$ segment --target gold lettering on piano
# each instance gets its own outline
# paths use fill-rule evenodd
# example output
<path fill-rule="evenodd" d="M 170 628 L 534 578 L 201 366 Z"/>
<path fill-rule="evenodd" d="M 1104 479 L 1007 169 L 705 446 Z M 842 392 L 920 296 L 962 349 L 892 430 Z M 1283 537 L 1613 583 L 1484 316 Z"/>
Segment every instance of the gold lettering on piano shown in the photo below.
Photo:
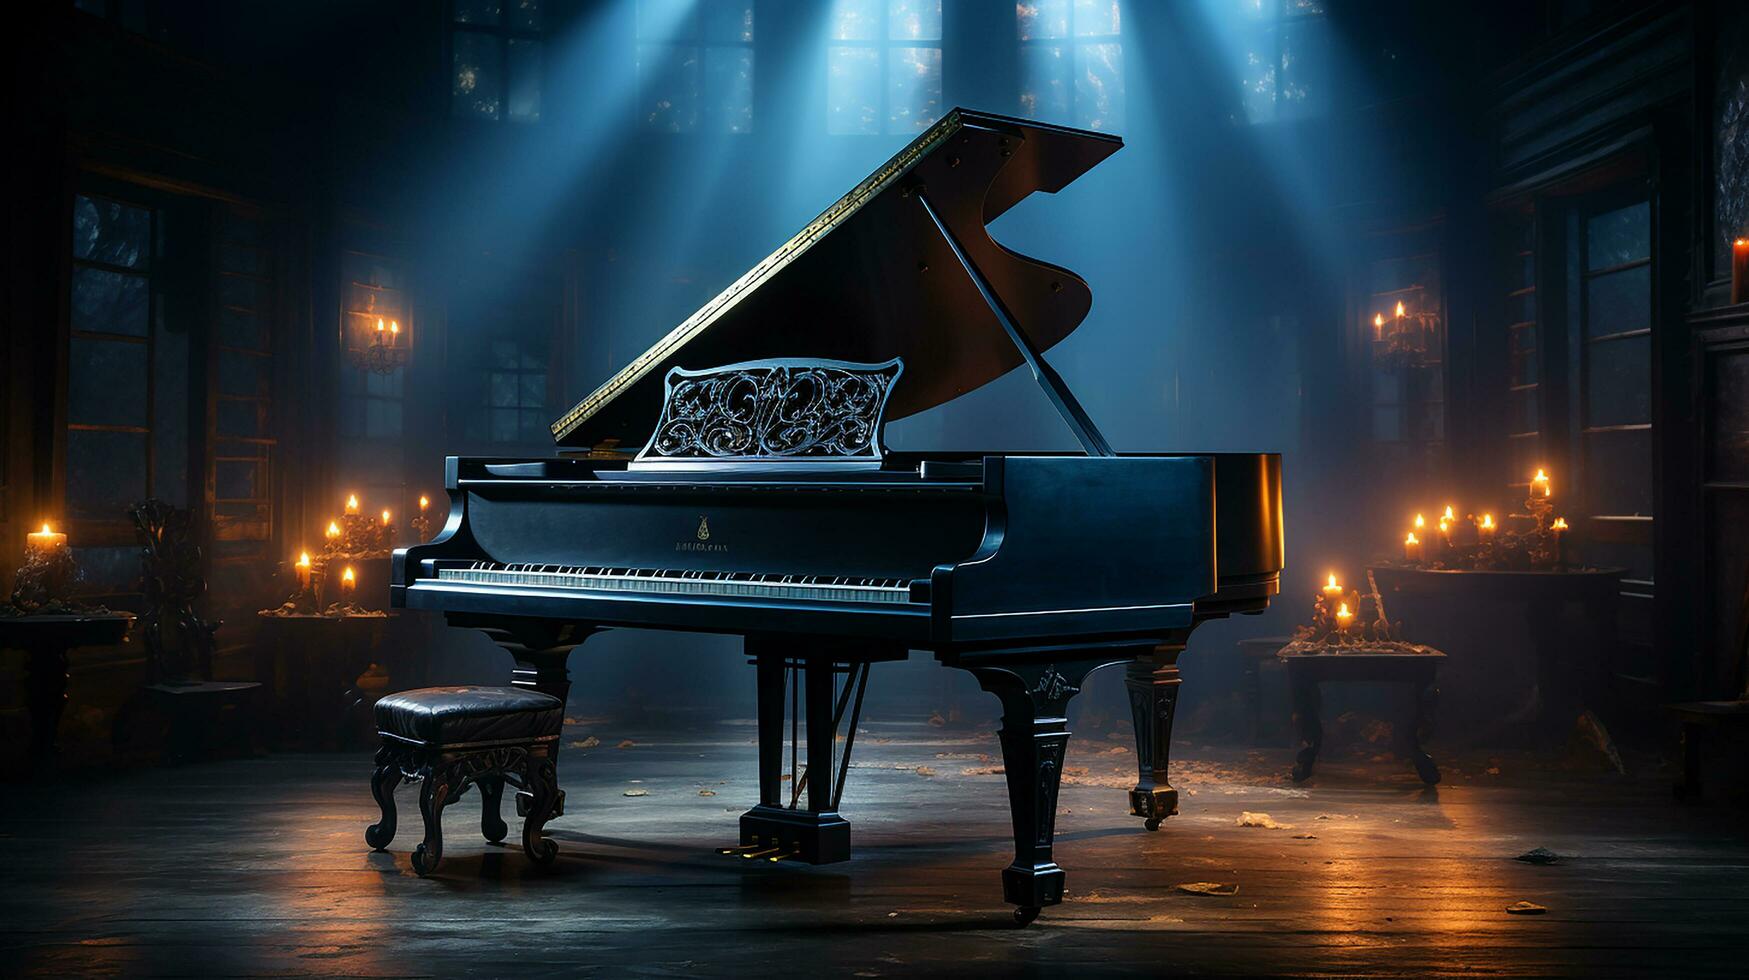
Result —
<path fill-rule="evenodd" d="M 694 540 L 682 540 L 675 543 L 674 550 L 684 552 L 701 552 L 726 553 L 729 549 L 728 545 L 720 543 L 709 543 L 712 536 L 707 515 L 700 515 L 699 522 L 694 533 Z"/>
<path fill-rule="evenodd" d="M 695 534 L 698 541 L 708 541 L 711 536 L 707 518 L 701 514 L 699 524 Z"/>

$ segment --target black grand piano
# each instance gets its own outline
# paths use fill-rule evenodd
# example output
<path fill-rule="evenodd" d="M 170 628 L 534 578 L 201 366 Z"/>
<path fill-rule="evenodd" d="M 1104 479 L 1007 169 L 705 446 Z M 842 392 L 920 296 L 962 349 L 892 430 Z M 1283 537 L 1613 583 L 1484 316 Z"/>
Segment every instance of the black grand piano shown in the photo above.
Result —
<path fill-rule="evenodd" d="M 1051 857 L 1057 794 L 1069 734 L 1066 706 L 1096 667 L 1125 664 L 1140 766 L 1129 807 L 1152 831 L 1177 808 L 1167 769 L 1181 649 L 1199 621 L 1266 607 L 1283 565 L 1279 457 L 1272 454 L 1143 454 L 1114 452 L 1043 355 L 1086 317 L 1091 290 L 1074 272 L 1014 253 L 989 238 L 985 225 L 1035 191 L 1056 192 L 1123 146 L 1117 136 L 956 109 L 553 424 L 560 454 L 550 459 L 448 458 L 448 522 L 436 540 L 394 553 L 392 604 L 444 612 L 450 625 L 483 630 L 515 657 L 514 683 L 566 696 L 569 652 L 598 631 L 619 627 L 741 634 L 758 686 L 760 800 L 740 820 L 739 855 L 827 863 L 849 858 L 849 823 L 837 812 L 871 664 L 928 650 L 944 665 L 969 670 L 1003 705 L 1001 736 L 1016 855 L 1001 880 L 1022 924 L 1062 898 L 1064 873 Z M 896 453 L 885 450 L 881 427 L 982 386 L 1024 363 L 1083 446 L 1083 454 Z"/>

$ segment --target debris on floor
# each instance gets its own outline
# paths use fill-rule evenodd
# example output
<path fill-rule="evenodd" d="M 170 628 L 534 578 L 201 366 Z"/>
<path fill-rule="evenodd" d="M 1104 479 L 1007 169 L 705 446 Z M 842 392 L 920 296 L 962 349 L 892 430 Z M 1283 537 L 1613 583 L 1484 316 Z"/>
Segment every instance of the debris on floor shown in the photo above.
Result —
<path fill-rule="evenodd" d="M 1239 886 L 1235 883 L 1204 882 L 1195 882 L 1181 883 L 1176 886 L 1179 891 L 1189 894 L 1203 896 L 1227 896 L 1236 895 Z"/>
<path fill-rule="evenodd" d="M 1545 914 L 1547 910 L 1546 906 L 1526 901 L 1520 901 L 1508 906 L 1504 909 L 1508 914 L 1523 915 L 1538 915 Z"/>
<path fill-rule="evenodd" d="M 919 765 L 914 768 L 917 775 L 928 777 L 932 777 L 937 775 L 937 771 L 930 767 L 925 765 Z"/>
<path fill-rule="evenodd" d="M 1236 822 L 1236 826 L 1269 829 L 1291 829 L 1292 825 L 1279 823 L 1272 818 L 1268 813 L 1262 812 L 1242 811 Z"/>
<path fill-rule="evenodd" d="M 573 748 L 580 749 L 589 749 L 597 747 L 601 744 L 599 739 L 595 735 L 591 735 L 579 740 L 573 740 L 570 744 Z"/>
<path fill-rule="evenodd" d="M 1554 852 L 1542 847 L 1537 847 L 1516 857 L 1515 860 L 1537 865 L 1549 865 L 1559 862 L 1559 855 Z"/>
<path fill-rule="evenodd" d="M 712 797 L 717 795 L 715 791 L 707 788 L 703 788 L 698 791 L 698 795 L 702 797 Z"/>
<path fill-rule="evenodd" d="M 623 749 L 634 747 L 636 744 L 632 739 L 624 739 L 617 744 L 616 748 Z"/>
<path fill-rule="evenodd" d="M 626 797 L 644 797 L 649 795 L 648 790 L 643 788 L 634 788 L 623 791 L 622 795 Z"/>
<path fill-rule="evenodd" d="M 1306 833 L 1294 834 L 1292 839 L 1301 840 L 1313 840 L 1317 839 L 1316 834 Z"/>

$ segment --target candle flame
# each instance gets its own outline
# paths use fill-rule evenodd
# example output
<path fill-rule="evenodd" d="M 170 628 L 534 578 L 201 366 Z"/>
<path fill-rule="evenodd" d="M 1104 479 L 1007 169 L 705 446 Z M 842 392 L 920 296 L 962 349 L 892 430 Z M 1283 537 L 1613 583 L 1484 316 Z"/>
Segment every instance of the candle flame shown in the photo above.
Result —
<path fill-rule="evenodd" d="M 1414 528 L 1421 529 L 1425 527 L 1425 518 L 1421 513 L 1417 513 L 1414 518 Z"/>
<path fill-rule="evenodd" d="M 1492 529 L 1494 526 L 1494 521 L 1491 513 L 1485 513 L 1482 517 L 1479 527 L 1485 529 Z"/>
<path fill-rule="evenodd" d="M 421 510 L 426 510 L 429 506 L 430 502 L 428 497 L 424 495 L 421 495 L 418 502 L 418 505 Z"/>
<path fill-rule="evenodd" d="M 48 534 L 52 533 L 51 527 L 50 523 L 45 521 L 42 525 L 41 532 L 43 534 Z"/>
<path fill-rule="evenodd" d="M 391 514 L 390 510 L 384 509 L 381 514 L 382 522 L 385 526 L 390 524 Z"/>
<path fill-rule="evenodd" d="M 398 321 L 390 321 L 390 332 L 394 335 L 398 335 L 399 331 Z"/>
<path fill-rule="evenodd" d="M 376 328 L 379 333 L 383 332 L 385 328 L 384 321 L 382 318 L 378 318 Z"/>
<path fill-rule="evenodd" d="M 1447 523 L 1455 521 L 1455 514 L 1453 506 L 1447 505 L 1442 516 L 1441 521 Z"/>
<path fill-rule="evenodd" d="M 1740 247 L 1749 246 L 1749 239 L 1742 238 L 1738 238 L 1733 241 L 1734 246 Z"/>
<path fill-rule="evenodd" d="M 306 551 L 302 551 L 295 565 L 308 568 L 311 564 L 311 559 L 310 554 Z"/>
<path fill-rule="evenodd" d="M 346 507 L 355 511 L 359 506 L 359 500 L 356 494 L 349 494 L 349 495 L 346 501 Z"/>
<path fill-rule="evenodd" d="M 1564 518 L 1557 517 L 1551 526 L 1552 530 L 1557 531 L 1564 531 L 1568 529 L 1568 525 Z"/>
<path fill-rule="evenodd" d="M 349 585 L 355 584 L 356 580 L 354 571 L 350 565 L 344 568 L 342 575 L 342 582 Z"/>
<path fill-rule="evenodd" d="M 1405 541 L 1405 545 L 1414 545 L 1420 543 L 1417 537 L 1413 532 L 1409 532 L 1406 536 Z"/>
<path fill-rule="evenodd" d="M 1383 327 L 1384 319 L 1382 313 L 1375 313 L 1375 316 L 1373 320 L 1373 325 L 1376 327 Z"/>
<path fill-rule="evenodd" d="M 1340 604 L 1337 614 L 1338 619 L 1351 618 L 1353 614 L 1345 602 Z"/>
<path fill-rule="evenodd" d="M 1402 317 L 1406 314 L 1404 303 L 1402 301 L 1398 301 L 1395 308 L 1395 316 Z"/>
<path fill-rule="evenodd" d="M 331 520 L 326 531 L 326 536 L 331 538 L 339 536 L 341 532 L 337 522 Z"/>
<path fill-rule="evenodd" d="M 1328 576 L 1326 588 L 1333 590 L 1340 588 L 1336 575 L 1332 572 Z"/>

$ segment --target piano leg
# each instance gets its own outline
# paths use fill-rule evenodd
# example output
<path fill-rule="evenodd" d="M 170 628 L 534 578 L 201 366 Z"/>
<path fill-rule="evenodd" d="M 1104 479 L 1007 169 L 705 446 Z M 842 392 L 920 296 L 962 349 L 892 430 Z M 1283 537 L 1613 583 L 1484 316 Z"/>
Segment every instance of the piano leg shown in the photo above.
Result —
<path fill-rule="evenodd" d="M 834 690 L 837 667 L 834 657 L 801 654 L 793 644 L 748 638 L 748 652 L 754 656 L 757 675 L 760 803 L 741 817 L 738 853 L 748 858 L 798 859 L 814 865 L 847 861 L 850 855 L 850 825 L 838 813 L 834 790 L 835 719 Z M 806 760 L 798 756 L 799 722 L 795 708 L 806 707 Z M 783 780 L 786 715 L 790 721 L 790 781 Z M 792 664 L 797 682 L 789 684 Z M 805 788 L 806 807 L 799 805 Z"/>
<path fill-rule="evenodd" d="M 1183 642 L 1157 645 L 1149 654 L 1136 657 L 1126 667 L 1126 684 L 1131 705 L 1139 775 L 1138 783 L 1130 793 L 1130 813 L 1144 819 L 1146 830 L 1156 831 L 1165 818 L 1178 812 L 1178 791 L 1170 785 L 1168 773 L 1173 719 L 1181 680 L 1176 660 L 1184 648 Z"/>
<path fill-rule="evenodd" d="M 1062 902 L 1065 874 L 1053 859 L 1054 826 L 1061 773 L 1070 734 L 1066 714 L 1068 701 L 1078 692 L 1087 673 L 1112 661 L 1110 657 L 994 667 L 967 666 L 984 689 L 996 695 L 1004 706 L 1000 734 L 1015 842 L 1015 860 L 1001 873 L 1005 900 L 1016 906 L 1015 917 L 1022 926 L 1032 921 L 1043 907 Z"/>

